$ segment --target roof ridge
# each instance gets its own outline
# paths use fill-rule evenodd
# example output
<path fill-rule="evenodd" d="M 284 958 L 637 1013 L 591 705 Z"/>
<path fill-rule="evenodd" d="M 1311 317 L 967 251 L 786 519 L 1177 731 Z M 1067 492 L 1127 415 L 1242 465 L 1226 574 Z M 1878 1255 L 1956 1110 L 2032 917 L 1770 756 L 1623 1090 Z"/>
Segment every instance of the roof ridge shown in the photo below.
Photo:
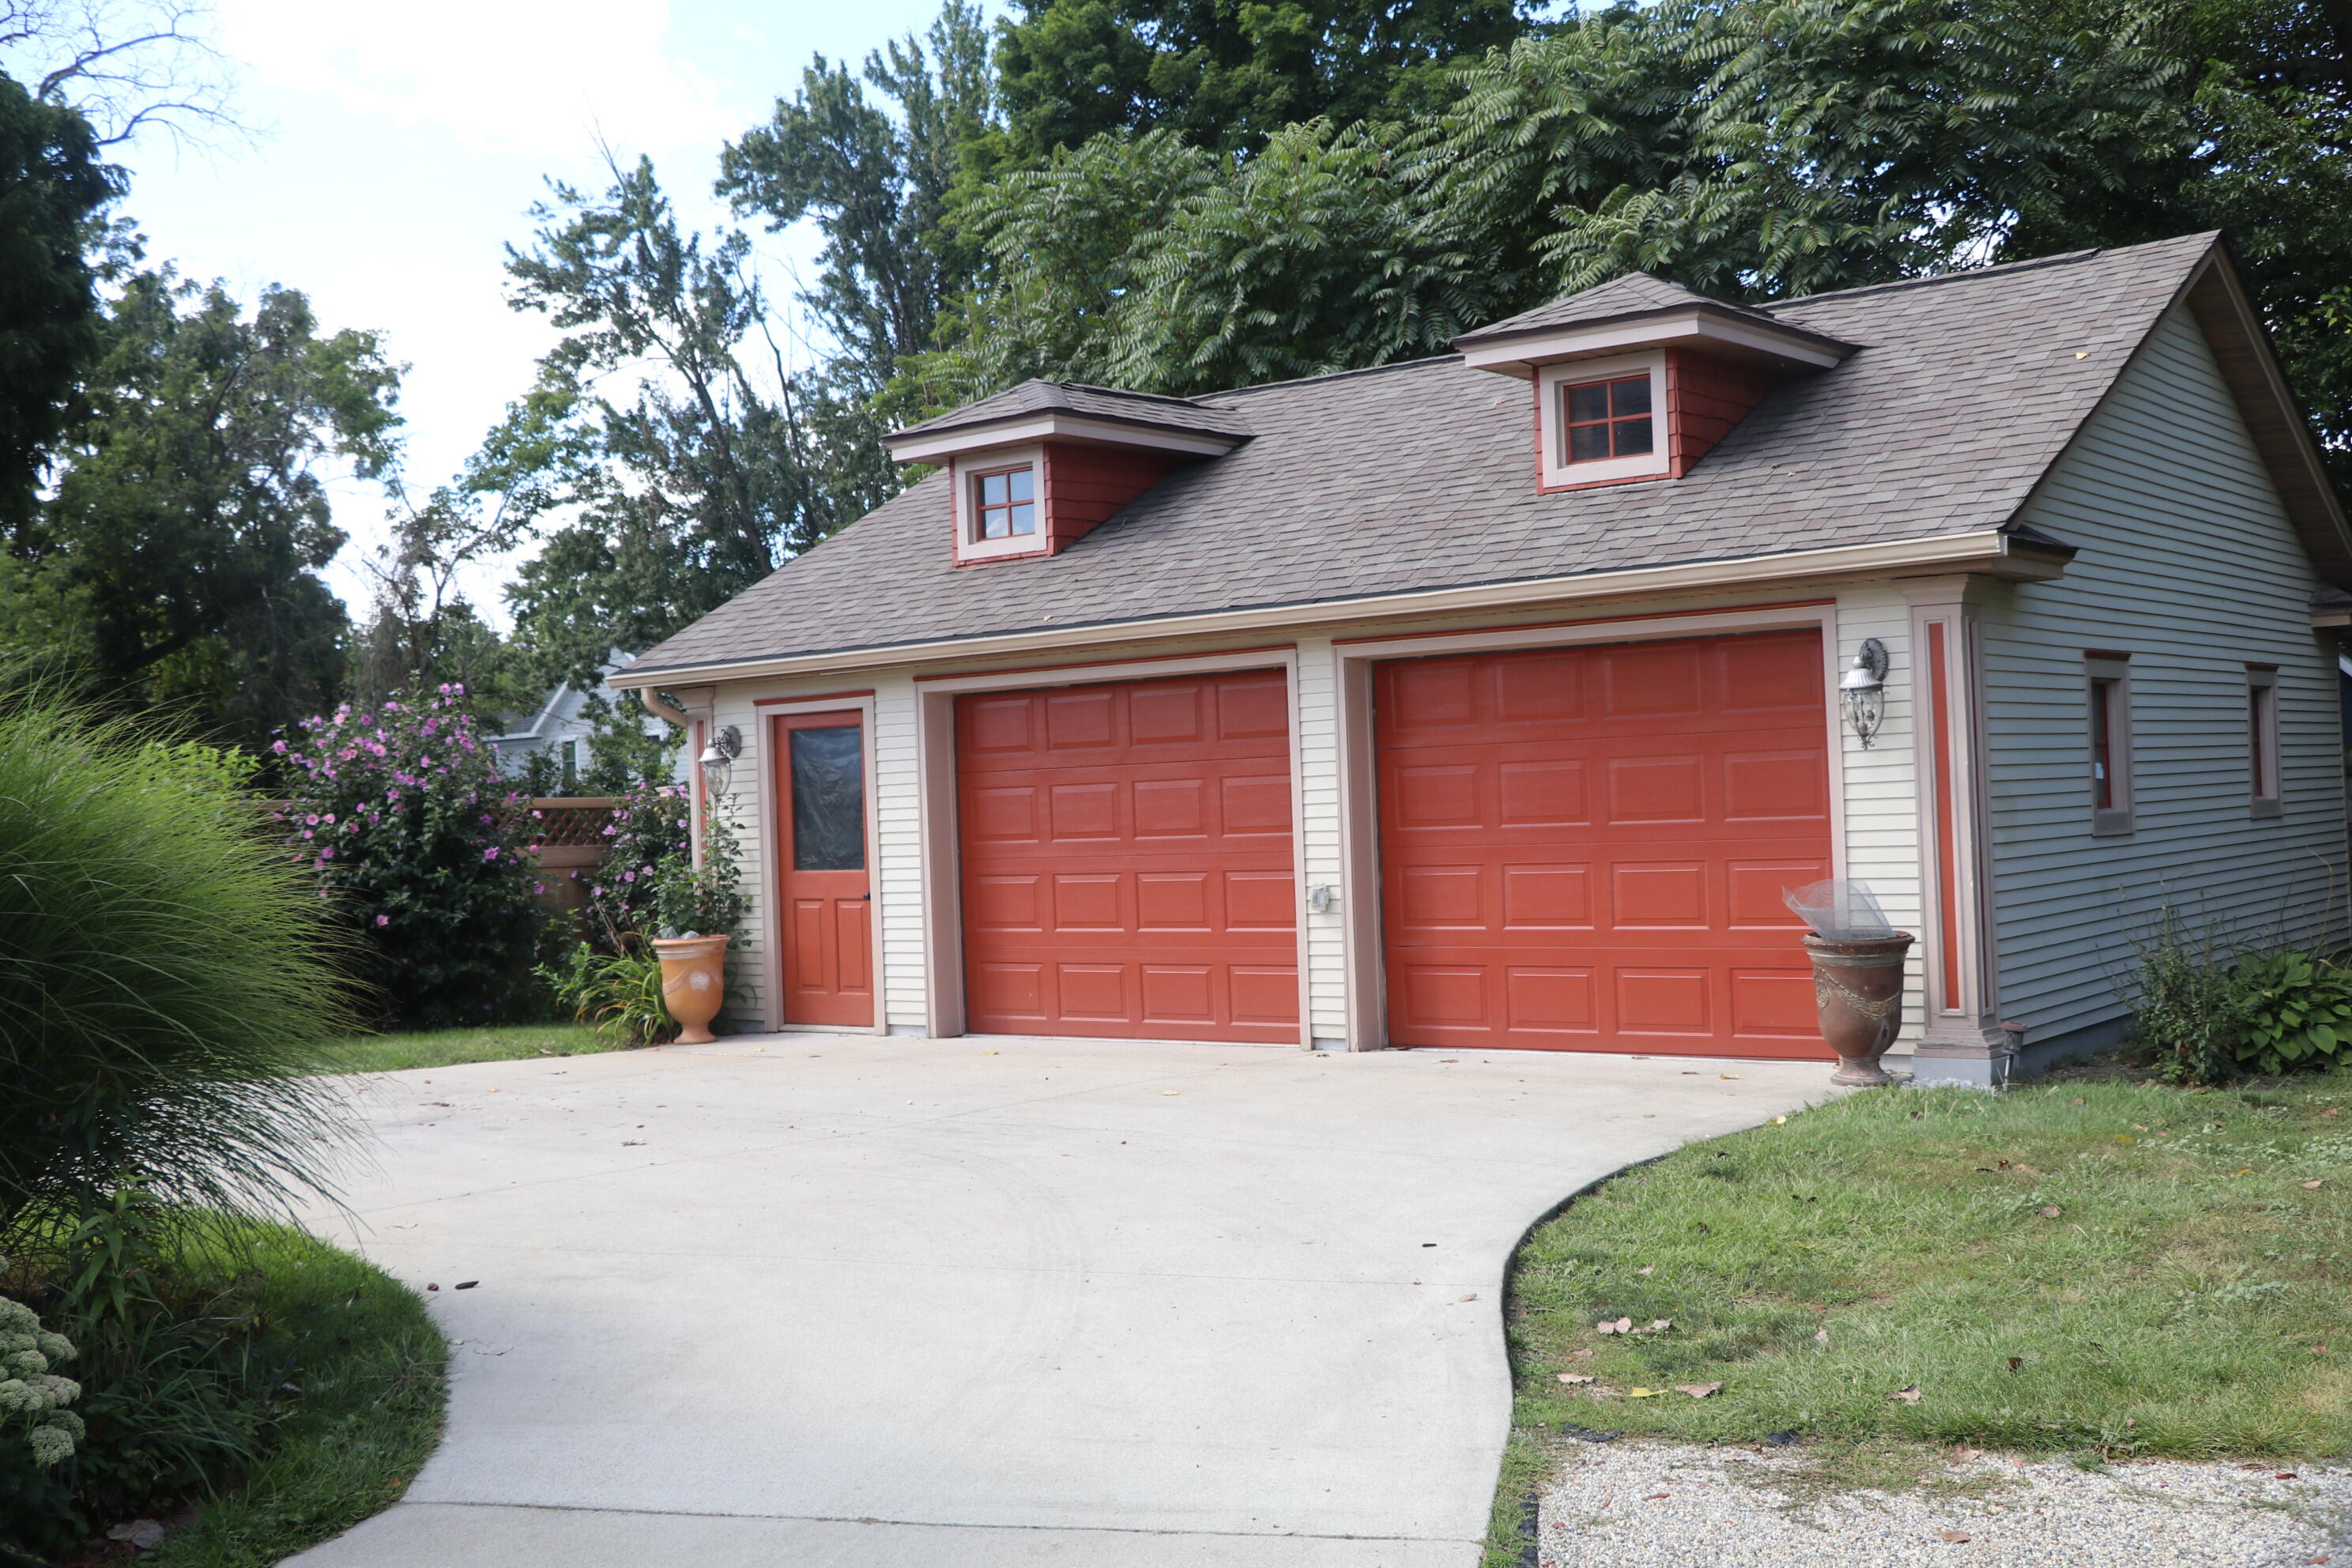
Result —
<path fill-rule="evenodd" d="M 1082 390 L 1112 395 L 1160 402 L 1199 405 L 1201 396 L 1157 393 L 1083 382 L 1044 377 L 1031 377 L 1030 382 L 1068 389 Z"/>
<path fill-rule="evenodd" d="M 2085 248 L 1980 267 L 1968 268 L 1840 289 L 1823 290 L 1745 307 L 1752 310 L 1769 311 L 1817 300 L 1899 290 L 2061 265 L 2073 265 L 2105 256 L 2158 246 L 2168 246 L 2194 239 L 2210 240 L 2221 231 L 2205 230 L 2131 246 Z"/>

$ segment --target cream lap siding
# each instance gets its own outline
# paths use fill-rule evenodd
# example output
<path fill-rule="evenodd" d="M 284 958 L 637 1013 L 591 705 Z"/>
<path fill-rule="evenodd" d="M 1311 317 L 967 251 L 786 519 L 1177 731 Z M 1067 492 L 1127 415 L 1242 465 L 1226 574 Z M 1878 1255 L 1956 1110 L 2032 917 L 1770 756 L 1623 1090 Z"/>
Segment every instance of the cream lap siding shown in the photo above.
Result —
<path fill-rule="evenodd" d="M 1308 1038 L 1330 1042 L 1345 1040 L 1348 1028 L 1344 910 L 1337 905 L 1319 915 L 1307 907 L 1307 891 L 1319 883 L 1340 889 L 1342 856 L 1337 678 L 1334 651 L 1328 637 L 1305 637 L 1297 645 L 1294 710 L 1299 762 L 1301 840 L 1298 857 L 1303 874 L 1297 900 L 1308 1002 Z"/>
<path fill-rule="evenodd" d="M 1922 927 L 1913 683 L 1908 602 L 1892 584 L 1875 581 L 1844 587 L 1837 594 L 1835 669 L 1842 674 L 1868 637 L 1878 637 L 1889 653 L 1884 721 L 1872 747 L 1865 750 L 1849 725 L 1838 723 L 1843 784 L 1843 875 L 1868 883 L 1895 930 L 1917 932 Z M 1916 951 L 1906 975 L 1905 1023 L 1897 1047 L 1916 1040 L 1925 1026 L 1925 973 L 1923 957 Z M 1827 700 L 1836 701 L 1833 679 Z"/>
<path fill-rule="evenodd" d="M 2020 585 L 1984 615 L 1995 908 L 2001 1017 L 2026 1025 L 2028 1047 L 2084 1029 L 2114 1034 L 2126 1010 L 2116 993 L 2142 936 L 2168 898 L 2190 923 L 2238 942 L 2332 943 L 2341 939 L 2347 842 L 2341 725 L 2334 655 L 2307 625 L 2307 596 L 2316 580 L 2194 322 L 2176 308 L 2043 489 L 2025 520 L 2082 551 L 2060 581 Z M 2132 834 L 2092 837 L 2084 651 L 2094 648 L 2129 652 Z M 2284 816 L 2265 821 L 2249 816 L 2246 663 L 2275 663 Z"/>
<path fill-rule="evenodd" d="M 744 750 L 732 769 L 730 792 L 725 804 L 726 819 L 737 840 L 741 888 L 746 897 L 745 913 L 736 945 L 730 951 L 728 964 L 729 998 L 724 1014 L 730 1026 L 739 1031 L 762 1029 L 769 995 L 769 946 L 766 940 L 768 891 L 761 870 L 767 860 L 763 803 L 770 789 L 766 740 L 748 690 L 720 687 L 714 693 L 710 723 L 711 732 L 734 723 L 744 738 Z M 693 762 L 689 731 L 688 758 Z"/>
<path fill-rule="evenodd" d="M 875 895 L 880 909 L 878 941 L 883 1020 L 893 1033 L 929 1034 L 924 896 L 923 797 L 918 763 L 918 690 L 911 676 L 896 675 L 876 680 L 874 734 L 876 797 L 872 804 L 879 859 L 875 870 Z"/>

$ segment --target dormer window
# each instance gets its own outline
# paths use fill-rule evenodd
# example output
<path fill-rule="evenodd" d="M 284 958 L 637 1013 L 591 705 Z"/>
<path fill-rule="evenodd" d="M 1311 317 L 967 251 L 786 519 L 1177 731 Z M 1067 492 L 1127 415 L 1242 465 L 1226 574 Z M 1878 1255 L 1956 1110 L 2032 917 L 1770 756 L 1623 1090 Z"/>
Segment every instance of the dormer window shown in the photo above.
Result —
<path fill-rule="evenodd" d="M 1653 402 L 1649 376 L 1577 384 L 1565 387 L 1564 424 L 1568 443 L 1567 462 L 1576 464 L 1652 453 L 1654 448 L 1652 415 Z"/>
<path fill-rule="evenodd" d="M 1034 467 L 1024 465 L 976 474 L 973 481 L 976 490 L 973 510 L 976 521 L 975 540 L 982 542 L 1034 535 L 1037 531 Z"/>
<path fill-rule="evenodd" d="M 1672 470 L 1663 416 L 1669 407 L 1666 352 L 1654 351 L 1544 365 L 1536 374 L 1542 462 L 1541 488 L 1551 489 L 1668 477 Z"/>

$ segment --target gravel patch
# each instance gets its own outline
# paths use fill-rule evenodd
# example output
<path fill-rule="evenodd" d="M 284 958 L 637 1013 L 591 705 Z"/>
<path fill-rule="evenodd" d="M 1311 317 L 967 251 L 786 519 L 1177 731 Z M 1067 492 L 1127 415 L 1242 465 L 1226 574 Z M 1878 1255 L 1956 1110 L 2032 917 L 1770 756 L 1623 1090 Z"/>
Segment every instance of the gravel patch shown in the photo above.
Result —
<path fill-rule="evenodd" d="M 1544 1568 L 1873 1568 L 1918 1563 L 1945 1568 L 2273 1568 L 2330 1563 L 2352 1568 L 2352 1467 L 2136 1461 L 2089 1473 L 2063 1461 L 2023 1461 L 1984 1454 L 1948 1464 L 1949 1479 L 1979 1488 L 1978 1495 L 1859 1490 L 1818 1497 L 1799 1479 L 1810 1464 L 1801 1452 L 1624 1441 L 1575 1446 L 1540 1502 L 1538 1563 Z"/>

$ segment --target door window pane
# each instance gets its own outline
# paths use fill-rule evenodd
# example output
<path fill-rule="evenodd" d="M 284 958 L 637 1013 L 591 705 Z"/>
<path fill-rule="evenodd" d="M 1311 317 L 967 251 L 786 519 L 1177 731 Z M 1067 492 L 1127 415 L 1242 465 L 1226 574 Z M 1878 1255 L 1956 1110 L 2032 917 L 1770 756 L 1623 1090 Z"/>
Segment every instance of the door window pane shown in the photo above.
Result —
<path fill-rule="evenodd" d="M 853 726 L 792 730 L 790 736 L 793 868 L 797 870 L 858 870 L 866 868 L 861 727 Z"/>

